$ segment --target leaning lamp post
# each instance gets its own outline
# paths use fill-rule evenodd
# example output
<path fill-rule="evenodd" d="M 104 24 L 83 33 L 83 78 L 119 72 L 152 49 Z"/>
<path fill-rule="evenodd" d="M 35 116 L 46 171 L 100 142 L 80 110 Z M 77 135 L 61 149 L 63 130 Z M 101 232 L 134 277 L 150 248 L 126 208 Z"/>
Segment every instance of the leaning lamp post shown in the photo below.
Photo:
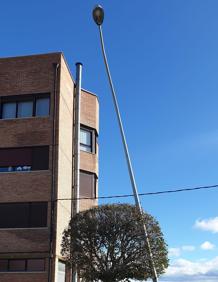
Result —
<path fill-rule="evenodd" d="M 138 209 L 142 217 L 143 223 L 143 227 L 145 242 L 147 246 L 150 266 L 153 274 L 153 282 L 158 282 L 157 272 L 155 266 L 152 252 L 147 230 L 143 216 L 143 213 L 141 205 L 139 198 L 138 192 L 135 179 L 133 170 L 129 153 L 126 139 L 124 130 L 117 100 L 115 90 L 112 79 L 106 54 L 104 43 L 102 28 L 102 24 L 104 19 L 104 12 L 103 8 L 99 5 L 97 5 L 93 10 L 93 18 L 99 29 L 100 39 L 101 43 L 101 47 L 104 61 L 108 78 L 110 86 L 114 104 L 115 109 L 117 117 L 123 145 L 129 173 L 130 178 L 136 206 Z"/>

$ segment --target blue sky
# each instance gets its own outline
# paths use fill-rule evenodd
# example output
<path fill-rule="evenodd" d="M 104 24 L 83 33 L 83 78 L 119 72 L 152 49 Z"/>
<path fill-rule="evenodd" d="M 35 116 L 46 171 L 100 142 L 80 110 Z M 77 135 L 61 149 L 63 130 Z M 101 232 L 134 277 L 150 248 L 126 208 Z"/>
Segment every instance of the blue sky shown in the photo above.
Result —
<path fill-rule="evenodd" d="M 104 6 L 106 13 L 103 27 L 107 52 L 122 115 L 139 191 L 147 192 L 214 184 L 218 184 L 218 124 L 217 120 L 218 96 L 218 19 L 217 15 L 218 5 L 217 0 L 158 0 L 112 1 L 106 0 L 99 3 Z M 24 0 L 16 1 L 9 0 L 1 2 L 1 42 L 0 49 L 1 57 L 63 51 L 74 75 L 76 61 L 83 61 L 83 87 L 98 94 L 100 103 L 100 162 L 99 195 L 130 194 L 131 190 L 120 137 L 112 100 L 100 50 L 98 31 L 91 18 L 91 12 L 96 1 L 45 0 L 31 1 Z M 218 280 L 218 241 L 217 237 L 218 229 L 217 190 L 142 197 L 141 201 L 144 209 L 156 217 L 159 221 L 170 249 L 171 259 L 171 266 L 162 280 L 170 282 L 177 281 L 184 282 L 195 281 L 210 282 Z M 119 199 L 120 202 L 133 202 L 129 199 Z"/>

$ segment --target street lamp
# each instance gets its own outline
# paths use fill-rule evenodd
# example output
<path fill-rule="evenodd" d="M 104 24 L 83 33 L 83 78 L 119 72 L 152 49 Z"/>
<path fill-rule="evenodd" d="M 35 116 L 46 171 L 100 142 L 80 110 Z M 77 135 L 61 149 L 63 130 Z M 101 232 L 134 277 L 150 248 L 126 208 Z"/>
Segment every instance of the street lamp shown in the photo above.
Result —
<path fill-rule="evenodd" d="M 98 26 L 102 25 L 104 18 L 104 12 L 103 8 L 99 5 L 97 5 L 93 10 L 93 18 L 95 22 Z"/>
<path fill-rule="evenodd" d="M 104 18 L 104 11 L 102 7 L 103 6 L 98 5 L 94 7 L 93 12 L 93 18 L 96 24 L 98 25 L 99 29 L 100 38 L 103 57 L 111 90 L 114 104 L 117 117 L 123 144 L 130 178 L 134 196 L 135 202 L 135 204 L 139 211 L 142 217 L 143 222 L 143 226 L 145 241 L 148 249 L 149 255 L 150 266 L 151 266 L 153 274 L 153 282 L 158 282 L 158 279 L 156 270 L 154 262 L 147 230 L 144 220 L 143 215 L 143 213 L 140 201 L 134 175 L 130 157 L 127 144 L 124 130 L 121 117 L 117 100 L 114 86 L 113 84 L 111 75 L 106 54 L 104 44 L 103 34 L 102 29 L 102 25 Z"/>

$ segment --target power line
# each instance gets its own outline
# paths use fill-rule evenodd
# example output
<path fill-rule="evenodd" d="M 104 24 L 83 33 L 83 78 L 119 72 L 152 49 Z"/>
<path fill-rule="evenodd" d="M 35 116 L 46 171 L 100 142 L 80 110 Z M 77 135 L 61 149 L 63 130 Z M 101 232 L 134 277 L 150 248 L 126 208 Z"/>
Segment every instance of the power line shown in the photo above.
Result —
<path fill-rule="evenodd" d="M 185 188 L 170 190 L 159 191 L 153 192 L 139 193 L 139 196 L 148 196 L 166 194 L 183 192 L 187 192 L 201 190 L 205 190 L 218 188 L 218 184 L 214 184 L 216 185 L 201 186 L 189 188 Z M 79 200 L 91 200 L 106 199 L 121 198 L 125 198 L 134 197 L 134 195 L 132 194 L 123 194 L 121 195 L 113 195 L 94 197 L 88 197 L 70 198 L 62 198 L 55 200 L 58 201 L 65 201 L 70 200 L 74 201 Z"/>

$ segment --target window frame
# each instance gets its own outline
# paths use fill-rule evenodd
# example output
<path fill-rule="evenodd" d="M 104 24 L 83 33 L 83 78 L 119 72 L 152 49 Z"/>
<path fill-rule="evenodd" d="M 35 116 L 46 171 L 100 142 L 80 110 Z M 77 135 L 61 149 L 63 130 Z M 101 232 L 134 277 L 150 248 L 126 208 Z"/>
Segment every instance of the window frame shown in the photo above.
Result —
<path fill-rule="evenodd" d="M 41 202 L 36 201 L 38 202 L 20 202 L 4 203 L 0 203 L 0 206 L 5 205 L 14 205 L 12 204 L 21 205 L 26 205 L 27 210 L 28 209 L 25 221 L 27 222 L 27 224 L 26 226 L 24 225 L 20 227 L 1 227 L 1 222 L 0 225 L 0 230 L 9 229 L 35 229 L 48 228 L 48 202 L 44 201 L 45 202 L 39 201 Z M 34 204 L 45 204 L 46 211 L 45 224 L 46 225 L 40 226 L 33 226 L 32 223 L 31 219 L 32 215 L 32 211 Z"/>
<path fill-rule="evenodd" d="M 45 94 L 43 95 L 36 95 L 38 96 L 34 98 L 33 114 L 34 117 L 46 117 L 50 116 L 50 110 L 51 106 L 50 102 L 51 103 L 50 99 L 50 95 L 48 93 L 47 95 Z M 49 100 L 49 104 L 48 115 L 38 115 L 36 114 L 37 106 L 37 101 L 41 99 L 47 99 Z"/>
<path fill-rule="evenodd" d="M 50 162 L 50 146 L 48 145 L 43 145 L 41 146 L 34 146 L 16 147 L 0 148 L 0 152 L 5 150 L 5 151 L 9 150 L 24 149 L 30 150 L 31 158 L 31 162 L 29 165 L 20 163 L 19 165 L 12 165 L 14 164 L 8 165 L 1 165 L 1 161 L 0 163 L 0 174 L 3 173 L 13 173 L 26 172 L 43 171 L 47 171 L 49 170 Z M 36 151 L 40 149 L 45 150 L 43 155 L 45 156 L 45 151 L 47 152 L 46 159 L 47 163 L 46 161 L 47 166 L 45 167 L 38 168 L 36 161 L 36 158 L 32 157 L 36 155 Z M 28 166 L 28 169 L 16 170 L 15 168 L 19 167 L 19 166 L 24 168 L 25 167 L 27 168 Z M 11 170 L 3 171 L 1 171 L 1 169 L 5 169 L 3 168 L 11 168 Z"/>
<path fill-rule="evenodd" d="M 23 118 L 28 118 L 33 117 L 34 101 L 30 99 L 28 100 L 22 101 L 18 101 L 14 102 L 16 103 L 16 117 L 14 118 L 20 118 L 18 119 Z M 23 103 L 31 103 L 32 110 L 31 108 L 31 110 L 32 114 L 28 116 L 20 116 L 18 115 L 22 113 L 19 112 L 20 108 L 20 105 Z M 4 102 L 3 105 L 5 104 Z"/>
<path fill-rule="evenodd" d="M 80 198 L 95 200 L 97 197 L 97 182 L 98 178 L 96 174 L 96 173 L 84 170 L 81 170 L 80 168 L 80 179 L 81 177 L 81 173 L 93 176 L 93 184 L 94 188 L 92 192 L 93 192 L 93 197 L 88 197 L 81 195 L 81 189 L 80 190 Z M 81 188 L 81 186 L 79 187 Z"/>
<path fill-rule="evenodd" d="M 9 272 L 24 272 L 26 268 L 26 261 L 27 260 L 23 259 L 19 258 L 21 259 L 12 259 L 8 260 L 8 268 Z M 14 261 L 23 261 L 24 263 L 24 269 L 20 270 L 11 270 L 12 266 L 11 268 L 10 262 L 11 263 Z"/>
<path fill-rule="evenodd" d="M 81 131 L 82 130 L 88 132 L 91 134 L 91 145 L 87 145 L 87 144 L 81 142 L 81 138 L 80 141 L 80 150 L 87 153 L 96 154 L 97 140 L 97 133 L 96 129 L 92 128 L 82 124 L 80 124 L 80 133 Z M 90 148 L 90 151 L 83 150 L 81 146 L 83 146 L 87 148 Z"/>
<path fill-rule="evenodd" d="M 58 259 L 57 272 L 58 276 L 58 280 L 59 282 L 60 274 L 63 273 L 64 273 L 64 281 L 66 281 L 66 268 L 67 270 L 66 262 L 60 259 Z M 64 265 L 64 272 L 60 269 L 60 265 Z"/>
<path fill-rule="evenodd" d="M 9 96 L 0 96 L 0 120 L 19 119 L 35 117 L 50 117 L 51 105 L 50 93 L 38 93 L 36 94 L 28 94 Z M 49 100 L 49 104 L 48 115 L 44 116 L 40 116 L 36 115 L 36 105 L 37 99 L 41 99 L 44 98 L 48 98 Z M 18 104 L 21 102 L 32 102 L 32 116 L 26 117 L 18 117 Z M 14 118 L 8 118 L 6 119 L 2 117 L 3 113 L 3 105 L 6 103 L 16 103 L 16 114 Z"/>
<path fill-rule="evenodd" d="M 9 101 L 10 102 L 5 101 L 7 102 L 0 103 L 0 113 L 1 119 L 5 119 L 3 120 L 8 119 L 15 119 L 17 115 L 17 102 Z M 15 104 L 15 116 L 10 118 L 3 118 L 3 105 L 5 104 Z"/>
<path fill-rule="evenodd" d="M 7 261 L 7 270 L 0 270 L 0 273 L 9 273 L 7 272 L 14 273 L 21 273 L 26 272 L 30 273 L 39 272 L 45 272 L 46 270 L 46 259 L 41 257 L 37 258 L 11 258 L 13 259 L 9 258 L 0 258 L 0 262 L 1 260 L 3 261 Z M 44 261 L 43 270 L 28 270 L 28 261 L 30 260 L 42 260 Z M 19 261 L 25 261 L 25 269 L 20 271 L 18 270 L 10 270 L 10 262 L 12 261 L 16 261 L 14 260 Z"/>

